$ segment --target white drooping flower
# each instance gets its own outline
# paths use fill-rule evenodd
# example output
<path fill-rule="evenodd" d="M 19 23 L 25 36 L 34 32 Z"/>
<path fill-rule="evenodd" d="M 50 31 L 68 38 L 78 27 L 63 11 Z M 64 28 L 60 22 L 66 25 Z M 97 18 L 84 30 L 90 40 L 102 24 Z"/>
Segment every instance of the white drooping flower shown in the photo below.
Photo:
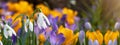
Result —
<path fill-rule="evenodd" d="M 8 36 L 12 37 L 10 36 L 14 35 L 16 36 L 16 34 L 13 28 L 12 28 L 7 24 L 5 24 L 4 27 L 4 34 L 5 38 L 8 38 Z"/>
<path fill-rule="evenodd" d="M 91 22 L 85 22 L 85 28 L 88 29 L 92 29 L 92 27 L 90 23 Z"/>
<path fill-rule="evenodd" d="M 3 45 L 2 41 L 0 39 L 0 45 Z"/>
<path fill-rule="evenodd" d="M 38 13 L 37 22 L 38 26 L 41 30 L 42 27 L 43 29 L 47 28 L 47 24 L 50 25 L 50 23 L 47 17 L 42 13 Z"/>
<path fill-rule="evenodd" d="M 30 32 L 31 31 L 33 31 L 33 24 L 30 20 L 29 25 Z"/>
<path fill-rule="evenodd" d="M 116 30 L 120 29 L 120 22 L 116 22 L 114 27 Z"/>
<path fill-rule="evenodd" d="M 29 27 L 30 31 L 33 31 L 33 23 L 28 19 L 27 19 L 24 25 L 25 31 L 26 33 L 28 31 L 27 26 Z"/>

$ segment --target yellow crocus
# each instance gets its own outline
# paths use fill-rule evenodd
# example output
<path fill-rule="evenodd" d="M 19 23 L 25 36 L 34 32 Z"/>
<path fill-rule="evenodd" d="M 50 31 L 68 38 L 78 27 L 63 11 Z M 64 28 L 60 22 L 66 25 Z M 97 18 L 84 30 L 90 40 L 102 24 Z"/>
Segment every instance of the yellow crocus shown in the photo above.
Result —
<path fill-rule="evenodd" d="M 108 30 L 105 35 L 104 38 L 105 44 L 108 44 L 108 41 L 111 40 L 113 41 L 118 38 L 119 34 L 119 32 L 117 31 L 112 31 Z"/>
<path fill-rule="evenodd" d="M 40 43 L 38 44 L 43 45 L 44 45 L 44 43 L 46 39 L 45 40 L 45 35 L 43 33 L 39 35 L 39 39 Z"/>
<path fill-rule="evenodd" d="M 30 4 L 26 1 L 21 1 L 18 3 L 13 3 L 11 2 L 7 3 L 8 9 L 8 10 L 17 12 L 18 13 L 22 13 L 23 15 L 23 13 L 27 15 L 31 15 L 33 11 L 32 4 Z"/>
<path fill-rule="evenodd" d="M 18 32 L 18 30 L 22 27 L 21 18 L 22 17 L 17 18 L 16 20 L 15 19 L 19 14 L 20 13 L 16 13 L 12 16 L 12 20 L 15 20 L 13 23 L 12 21 L 12 25 L 14 25 L 17 21 L 18 23 L 13 29 L 16 31 L 14 32 Z"/>
<path fill-rule="evenodd" d="M 62 13 L 56 10 L 51 10 L 50 13 L 54 18 L 57 17 L 59 17 L 59 20 L 62 16 Z"/>
<path fill-rule="evenodd" d="M 69 9 L 65 7 L 64 9 L 63 7 L 63 12 L 62 10 L 63 14 L 66 14 L 67 15 L 67 19 L 66 19 L 69 24 L 74 24 L 74 19 L 77 14 L 77 11 L 73 11 L 72 9 Z"/>
<path fill-rule="evenodd" d="M 99 30 L 95 31 L 92 32 L 88 30 L 86 33 L 86 38 L 87 36 L 89 40 L 90 39 L 93 41 L 98 40 L 99 44 L 102 45 L 103 41 L 103 35 L 102 34 Z"/>
<path fill-rule="evenodd" d="M 77 33 L 74 35 L 73 31 L 67 28 L 65 28 L 62 26 L 60 26 L 58 30 L 58 33 L 62 33 L 65 37 L 65 40 L 62 45 L 75 45 L 78 39 L 78 37 L 79 33 Z"/>
<path fill-rule="evenodd" d="M 46 6 L 43 4 L 39 4 L 35 7 L 38 8 L 40 8 L 45 15 L 49 15 L 50 11 L 50 9 Z"/>

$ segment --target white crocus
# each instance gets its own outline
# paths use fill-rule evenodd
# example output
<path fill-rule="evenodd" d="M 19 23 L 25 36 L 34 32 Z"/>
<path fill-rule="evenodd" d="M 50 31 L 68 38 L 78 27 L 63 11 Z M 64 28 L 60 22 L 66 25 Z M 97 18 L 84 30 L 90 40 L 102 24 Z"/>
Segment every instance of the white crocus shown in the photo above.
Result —
<path fill-rule="evenodd" d="M 16 37 L 16 34 L 14 30 L 15 29 L 13 29 L 7 24 L 5 24 L 4 27 L 4 35 L 7 39 L 9 35 L 11 37 L 13 33 Z"/>
<path fill-rule="evenodd" d="M 109 40 L 108 43 L 108 45 L 113 45 L 112 40 Z"/>
<path fill-rule="evenodd" d="M 93 45 L 93 41 L 90 39 L 89 38 L 88 45 Z"/>
<path fill-rule="evenodd" d="M 91 22 L 85 22 L 85 28 L 87 29 L 91 29 L 92 27 L 90 23 Z"/>
<path fill-rule="evenodd" d="M 50 25 L 50 23 L 47 17 L 43 13 L 38 13 L 38 17 L 37 17 L 37 24 L 38 24 L 38 26 L 40 29 L 43 28 L 44 29 L 47 28 L 47 24 Z M 48 23 L 46 24 L 46 23 Z"/>
<path fill-rule="evenodd" d="M 99 45 L 99 44 L 98 40 L 95 40 L 93 44 L 94 45 Z"/>
<path fill-rule="evenodd" d="M 120 29 L 120 22 L 116 22 L 114 27 L 116 30 Z"/>
<path fill-rule="evenodd" d="M 0 39 L 0 45 L 3 45 L 2 41 Z"/>

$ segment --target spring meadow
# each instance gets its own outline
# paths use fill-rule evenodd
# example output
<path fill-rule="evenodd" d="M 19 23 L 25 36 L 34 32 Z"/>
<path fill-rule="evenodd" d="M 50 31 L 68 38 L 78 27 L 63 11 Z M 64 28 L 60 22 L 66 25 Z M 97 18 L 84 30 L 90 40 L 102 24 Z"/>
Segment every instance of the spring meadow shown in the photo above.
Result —
<path fill-rule="evenodd" d="M 120 0 L 0 0 L 0 45 L 120 45 Z"/>

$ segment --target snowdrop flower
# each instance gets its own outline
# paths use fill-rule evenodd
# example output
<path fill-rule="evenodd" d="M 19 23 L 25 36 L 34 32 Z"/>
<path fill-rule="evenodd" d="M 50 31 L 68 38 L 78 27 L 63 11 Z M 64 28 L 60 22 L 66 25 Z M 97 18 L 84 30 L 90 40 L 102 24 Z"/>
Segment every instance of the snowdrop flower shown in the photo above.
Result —
<path fill-rule="evenodd" d="M 29 25 L 30 32 L 31 31 L 33 31 L 33 24 L 30 20 Z"/>
<path fill-rule="evenodd" d="M 25 25 L 25 32 L 29 31 L 28 30 L 27 27 L 28 25 L 29 30 L 32 31 L 33 31 L 33 23 L 28 19 L 27 19 L 24 25 Z"/>
<path fill-rule="evenodd" d="M 14 30 L 15 29 L 13 29 L 7 24 L 5 24 L 4 27 L 4 34 L 5 38 L 8 38 L 9 35 L 11 37 L 13 33 L 16 37 L 16 34 Z"/>
<path fill-rule="evenodd" d="M 114 27 L 116 30 L 120 29 L 120 22 L 116 22 Z"/>
<path fill-rule="evenodd" d="M 44 29 L 48 27 L 46 26 L 51 24 L 50 23 L 47 17 L 42 13 L 38 13 L 37 22 L 38 26 L 41 30 L 42 27 Z"/>
<path fill-rule="evenodd" d="M 85 22 L 85 28 L 87 29 L 91 29 L 92 27 L 90 23 L 91 22 Z"/>

